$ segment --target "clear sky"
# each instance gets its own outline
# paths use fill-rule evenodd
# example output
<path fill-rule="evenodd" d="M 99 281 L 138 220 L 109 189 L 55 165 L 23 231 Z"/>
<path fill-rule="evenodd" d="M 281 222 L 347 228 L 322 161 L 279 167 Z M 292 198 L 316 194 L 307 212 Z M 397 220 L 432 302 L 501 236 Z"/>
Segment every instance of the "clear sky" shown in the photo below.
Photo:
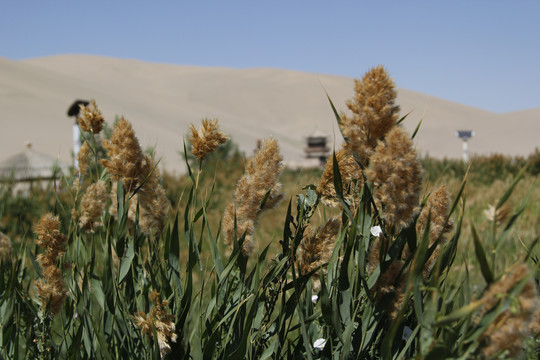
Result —
<path fill-rule="evenodd" d="M 156 1 L 96 0 L 85 2 L 74 0 L 1 0 L 0 5 L 0 56 L 15 60 L 51 55 L 80 53 L 185 65 L 218 66 L 238 68 L 269 67 L 348 76 L 358 78 L 373 65 L 384 64 L 398 86 L 495 112 L 505 112 L 540 107 L 540 0 L 424 0 L 366 1 L 272 0 L 226 0 Z"/>

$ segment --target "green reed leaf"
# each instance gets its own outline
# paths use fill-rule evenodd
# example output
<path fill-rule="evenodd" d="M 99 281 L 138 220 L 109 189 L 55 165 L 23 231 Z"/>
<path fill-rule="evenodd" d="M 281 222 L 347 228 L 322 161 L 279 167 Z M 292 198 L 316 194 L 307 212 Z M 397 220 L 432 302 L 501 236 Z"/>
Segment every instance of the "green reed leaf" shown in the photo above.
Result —
<path fill-rule="evenodd" d="M 339 167 L 339 164 L 336 157 L 336 153 L 334 151 L 332 156 L 333 162 L 333 181 L 336 192 L 338 198 L 343 199 L 343 186 L 342 179 Z"/>
<path fill-rule="evenodd" d="M 168 238 L 169 241 L 167 241 L 168 247 L 166 246 L 164 256 L 170 263 L 172 259 L 176 259 L 178 263 L 180 249 L 179 248 L 180 237 L 179 234 L 179 215 L 175 213 L 173 226 L 169 237 Z M 181 269 L 174 269 L 179 271 Z"/>
<path fill-rule="evenodd" d="M 449 212 L 448 217 L 449 219 L 451 215 L 452 215 L 458 204 L 458 203 L 462 198 L 462 196 L 466 183 L 471 166 L 470 163 L 463 178 L 460 187 L 453 203 Z"/>
<path fill-rule="evenodd" d="M 476 257 L 480 265 L 481 272 L 487 284 L 490 284 L 495 280 L 491 269 L 488 263 L 486 255 L 474 225 L 471 225 L 475 251 Z"/>
<path fill-rule="evenodd" d="M 496 206 L 496 210 L 497 210 L 506 203 L 506 202 L 511 195 L 516 186 L 523 177 L 525 174 L 527 169 L 527 165 L 520 170 L 520 171 L 513 180 L 511 184 L 500 199 Z"/>
<path fill-rule="evenodd" d="M 445 325 L 457 321 L 459 321 L 471 316 L 472 313 L 482 305 L 483 301 L 482 299 L 475 301 L 470 303 L 460 308 L 445 316 L 438 318 L 435 325 Z"/>
<path fill-rule="evenodd" d="M 104 309 L 105 311 L 105 295 L 102 288 L 101 282 L 99 279 L 93 278 L 90 281 L 92 296 L 93 296 L 103 311 Z"/>
<path fill-rule="evenodd" d="M 126 216 L 125 211 L 125 196 L 123 183 L 120 179 L 117 182 L 117 205 L 118 223 L 123 225 L 124 221 L 124 217 Z"/>
<path fill-rule="evenodd" d="M 121 283 L 128 273 L 130 269 L 135 254 L 134 249 L 134 242 L 135 241 L 131 240 L 128 245 L 128 248 L 123 259 L 122 260 L 120 264 L 119 275 L 118 282 Z"/>
<path fill-rule="evenodd" d="M 341 132 L 341 130 L 343 125 L 342 122 L 341 118 L 329 95 L 325 91 L 328 100 L 330 104 L 335 117 L 338 124 L 338 126 Z"/>
<path fill-rule="evenodd" d="M 197 182 L 196 181 L 193 174 L 191 167 L 188 160 L 188 155 L 187 148 L 185 140 L 183 144 L 184 152 L 184 158 L 187 170 L 188 170 L 188 174 L 193 183 Z"/>
<path fill-rule="evenodd" d="M 418 123 L 412 135 L 411 134 L 411 139 L 414 139 L 416 136 L 421 126 L 423 119 L 422 117 Z M 405 115 L 406 116 L 409 114 Z"/>
<path fill-rule="evenodd" d="M 410 112 L 406 114 L 396 121 L 396 125 L 401 125 L 402 122 L 407 118 L 410 113 Z"/>
<path fill-rule="evenodd" d="M 294 218 L 292 216 L 292 199 L 289 199 L 286 216 L 285 219 L 285 223 L 283 227 L 283 237 L 280 241 L 282 249 L 282 255 L 284 256 L 288 254 L 290 250 L 290 240 L 292 237 L 291 224 L 292 226 L 294 222 Z"/>
<path fill-rule="evenodd" d="M 37 257 L 34 255 L 32 253 L 29 249 L 28 251 L 30 252 L 31 256 L 29 256 L 30 259 L 34 269 L 37 274 L 39 278 L 43 278 L 43 274 L 42 272 L 41 265 L 36 261 Z M 36 254 L 37 252 L 37 245 L 36 247 Z"/>
<path fill-rule="evenodd" d="M 524 258 L 523 262 L 527 262 L 531 257 L 536 265 L 538 262 L 533 256 L 533 250 L 540 241 L 540 236 L 536 236 L 529 247 L 527 247 L 523 244 L 521 244 L 525 247 L 526 251 L 527 252 L 525 257 Z"/>
<path fill-rule="evenodd" d="M 519 217 L 525 210 L 528 205 L 530 199 L 535 188 L 536 187 L 531 187 L 531 190 L 530 190 L 525 198 L 520 205 L 520 207 L 512 215 L 509 219 L 504 229 L 504 233 L 510 230 L 514 224 L 515 222 Z"/>
<path fill-rule="evenodd" d="M 109 351 L 109 344 L 108 344 L 106 339 L 97 322 L 97 320 L 92 317 L 90 317 L 90 321 L 92 322 L 93 334 L 97 339 L 99 344 L 99 348 L 100 352 L 103 357 L 103 358 L 112 360 L 113 358 L 110 352 Z"/>

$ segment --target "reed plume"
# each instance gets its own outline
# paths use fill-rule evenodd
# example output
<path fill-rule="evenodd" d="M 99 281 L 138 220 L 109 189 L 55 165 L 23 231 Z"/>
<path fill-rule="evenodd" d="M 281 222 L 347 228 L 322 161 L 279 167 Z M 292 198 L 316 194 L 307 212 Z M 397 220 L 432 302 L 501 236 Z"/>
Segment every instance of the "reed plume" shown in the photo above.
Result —
<path fill-rule="evenodd" d="M 442 184 L 437 190 L 430 194 L 424 207 L 418 217 L 416 225 L 416 233 L 421 237 L 427 227 L 428 218 L 430 218 L 429 231 L 429 245 L 430 249 L 436 243 L 436 247 L 424 266 L 423 276 L 426 280 L 432 270 L 438 254 L 443 245 L 447 242 L 447 234 L 452 230 L 453 226 L 452 220 L 447 218 L 450 207 L 450 197 L 446 185 Z M 404 251 L 404 258 L 411 256 L 408 245 L 406 245 Z"/>
<path fill-rule="evenodd" d="M 370 244 L 368 254 L 368 261 L 366 267 L 366 271 L 368 275 L 371 275 L 379 264 L 380 260 L 380 254 L 382 243 L 382 242 L 381 238 L 375 238 Z"/>
<path fill-rule="evenodd" d="M 2 232 L 0 232 L 0 261 L 9 261 L 11 260 L 12 248 L 12 244 L 10 239 L 7 235 Z"/>
<path fill-rule="evenodd" d="M 89 158 L 91 154 L 91 149 L 87 141 L 84 141 L 77 155 L 77 160 L 78 162 L 79 172 L 82 176 L 86 173 L 89 168 L 90 164 Z"/>
<path fill-rule="evenodd" d="M 438 254 L 442 245 L 446 242 L 446 234 L 451 231 L 452 227 L 451 221 L 447 219 L 450 203 L 450 199 L 446 185 L 442 185 L 428 197 L 426 204 L 419 215 L 416 225 L 417 234 L 422 234 L 425 230 L 427 225 L 428 217 L 430 217 L 429 247 L 437 244 L 430 258 L 425 261 L 423 272 L 424 281 L 428 278 L 432 270 Z M 393 259 L 387 267 L 381 274 L 374 285 L 371 290 L 378 300 L 386 299 L 388 303 L 387 311 L 390 319 L 394 320 L 397 316 L 403 304 L 409 274 L 410 266 L 405 267 L 406 263 L 413 255 L 406 243 L 400 258 Z M 366 268 L 368 275 L 371 275 L 379 264 L 381 254 L 381 247 L 383 243 L 387 244 L 383 236 L 374 240 L 370 247 L 368 255 L 368 260 Z"/>
<path fill-rule="evenodd" d="M 442 184 L 438 189 L 429 195 L 426 204 L 420 213 L 416 225 L 416 230 L 417 234 L 421 234 L 426 229 L 428 218 L 430 218 L 430 240 L 429 245 L 431 246 L 435 241 L 440 240 L 445 241 L 441 237 L 448 233 L 452 228 L 451 220 L 447 218 L 450 205 L 450 196 L 446 185 Z"/>
<path fill-rule="evenodd" d="M 360 167 L 354 158 L 354 157 L 346 148 L 342 148 L 335 153 L 335 155 L 341 177 L 344 199 L 347 200 L 351 206 L 356 198 L 357 190 L 361 188 L 363 183 L 363 175 Z M 322 202 L 327 206 L 336 207 L 340 205 L 335 188 L 334 183 L 333 157 L 329 157 L 327 161 L 322 175 L 317 186 L 316 190 L 320 197 Z M 348 193 L 344 192 L 348 189 Z"/>
<path fill-rule="evenodd" d="M 128 214 L 129 219 L 134 223 L 136 215 L 136 206 L 138 201 L 140 208 L 140 220 L 139 224 L 144 233 L 158 232 L 162 230 L 169 204 L 162 187 L 158 169 L 150 155 L 144 155 L 130 123 L 123 118 L 116 125 L 110 140 L 103 143 L 110 159 L 101 159 L 102 165 L 106 167 L 113 181 L 121 180 L 127 192 L 131 194 L 130 208 Z M 111 195 L 112 203 L 110 211 L 113 216 L 117 216 L 117 201 L 116 197 L 117 185 L 114 182 Z"/>
<path fill-rule="evenodd" d="M 48 213 L 43 216 L 35 227 L 35 232 L 37 236 L 36 244 L 45 249 L 45 253 L 37 255 L 37 260 L 43 272 L 43 278 L 36 281 L 37 292 L 40 299 L 43 312 L 53 316 L 59 313 L 67 295 L 67 291 L 59 264 L 66 251 L 65 246 L 67 238 L 60 231 L 60 222 L 57 216 Z"/>
<path fill-rule="evenodd" d="M 389 263 L 385 269 L 381 269 L 381 273 L 372 287 L 370 291 L 377 301 L 387 301 L 386 310 L 390 319 L 394 321 L 397 317 L 405 299 L 407 280 L 409 273 L 409 267 L 406 267 L 406 261 L 400 258 L 395 258 Z M 382 235 L 371 243 L 368 255 L 368 262 L 366 267 L 366 271 L 369 276 L 375 271 L 380 262 L 381 251 L 382 244 L 387 242 Z"/>
<path fill-rule="evenodd" d="M 412 142 L 408 135 L 399 127 L 393 127 L 386 136 L 384 140 L 379 142 L 370 160 L 371 164 L 365 172 L 367 178 L 373 185 L 373 196 L 381 217 L 387 225 L 394 226 L 397 231 L 407 226 L 412 220 L 418 205 L 422 179 L 422 171 Z"/>
<path fill-rule="evenodd" d="M 342 132 L 346 142 L 344 146 L 350 152 L 356 154 L 357 158 L 363 166 L 367 166 L 370 156 L 377 144 L 377 141 L 383 138 L 390 130 L 395 125 L 398 118 L 399 108 L 395 103 L 397 95 L 394 82 L 383 67 L 380 65 L 369 70 L 361 80 L 355 80 L 355 94 L 353 98 L 345 103 L 352 113 L 350 116 L 345 113 L 341 114 L 342 125 L 341 126 Z"/>
<path fill-rule="evenodd" d="M 482 345 L 479 350 L 484 358 L 489 358 L 504 353 L 507 358 L 517 358 L 523 351 L 523 342 L 530 334 L 530 326 L 534 323 L 536 310 L 539 304 L 538 299 L 538 292 L 534 280 L 525 264 L 522 264 L 517 266 L 496 282 L 490 285 L 482 298 L 482 307 L 476 319 L 476 323 L 489 311 L 490 311 L 508 296 L 511 296 L 511 289 L 521 281 L 526 281 L 526 284 L 518 295 L 515 302 L 515 306 L 511 306 L 498 315 L 496 319 L 489 325 L 480 338 Z"/>
<path fill-rule="evenodd" d="M 314 270 L 327 263 L 330 259 L 332 255 L 337 235 L 341 227 L 341 221 L 339 217 L 332 217 L 322 226 L 310 234 L 306 234 L 299 244 L 297 251 L 297 264 L 299 269 L 302 274 L 306 274 Z M 312 277 L 314 280 L 313 289 L 316 290 L 319 288 L 319 274 L 315 273 Z"/>
<path fill-rule="evenodd" d="M 92 99 L 89 105 L 85 106 L 80 104 L 80 110 L 78 120 L 79 125 L 82 130 L 87 132 L 91 132 L 96 135 L 102 131 L 104 122 L 104 118 L 100 110 L 97 106 L 95 100 Z"/>
<path fill-rule="evenodd" d="M 388 268 L 380 277 L 377 286 L 379 287 L 377 293 L 378 298 L 388 297 L 389 301 L 386 309 L 389 317 L 392 321 L 396 319 L 404 303 L 409 272 L 409 268 L 405 266 L 405 261 L 396 259 L 392 262 Z"/>
<path fill-rule="evenodd" d="M 529 323 L 529 328 L 531 335 L 538 339 L 540 338 L 540 306 L 539 308 L 538 306 L 533 315 L 533 318 L 530 324 Z"/>
<path fill-rule="evenodd" d="M 105 208 L 107 200 L 107 188 L 106 183 L 100 180 L 95 183 L 92 183 L 87 189 L 81 200 L 81 215 L 79 219 L 79 224 L 81 229 L 93 232 L 93 229 L 102 225 L 99 220 L 103 211 Z"/>
<path fill-rule="evenodd" d="M 175 331 L 174 316 L 167 313 L 168 300 L 161 300 L 160 293 L 154 290 L 150 293 L 149 298 L 152 303 L 153 301 L 153 306 L 148 315 L 141 311 L 138 311 L 137 314 L 132 316 L 136 324 L 141 330 L 142 334 L 153 338 L 154 330 L 156 334 L 161 356 L 161 359 L 171 351 L 170 342 L 176 342 L 177 338 Z"/>
<path fill-rule="evenodd" d="M 141 229 L 145 232 L 158 232 L 163 229 L 170 203 L 162 186 L 160 173 L 153 160 L 149 155 L 145 155 L 141 168 L 142 174 L 146 176 L 142 185 L 136 195 L 137 199 L 132 203 L 140 202 L 140 223 Z"/>
<path fill-rule="evenodd" d="M 113 181 L 122 181 L 127 191 L 135 190 L 139 183 L 141 172 L 142 163 L 144 156 L 138 140 L 133 129 L 131 124 L 127 120 L 122 117 L 120 121 L 115 126 L 111 139 L 102 143 L 107 152 L 109 159 L 101 159 L 100 162 L 106 168 Z"/>
<path fill-rule="evenodd" d="M 280 175 L 283 169 L 282 160 L 279 150 L 277 140 L 270 138 L 264 141 L 261 147 L 254 156 L 247 161 L 245 173 L 237 184 L 234 194 L 234 200 L 226 208 L 223 219 L 223 228 L 224 240 L 230 247 L 234 247 L 234 241 L 246 234 L 241 250 L 243 255 L 247 257 L 254 251 L 253 235 L 261 212 L 275 207 L 283 197 L 279 180 Z M 235 229 L 235 218 L 236 220 L 236 232 Z"/>
<path fill-rule="evenodd" d="M 206 118 L 202 120 L 202 126 L 197 130 L 194 125 L 189 126 L 191 132 L 189 139 L 192 145 L 192 153 L 200 163 L 207 155 L 211 153 L 220 145 L 230 139 L 224 134 L 218 130 L 218 119 L 208 119 Z"/>

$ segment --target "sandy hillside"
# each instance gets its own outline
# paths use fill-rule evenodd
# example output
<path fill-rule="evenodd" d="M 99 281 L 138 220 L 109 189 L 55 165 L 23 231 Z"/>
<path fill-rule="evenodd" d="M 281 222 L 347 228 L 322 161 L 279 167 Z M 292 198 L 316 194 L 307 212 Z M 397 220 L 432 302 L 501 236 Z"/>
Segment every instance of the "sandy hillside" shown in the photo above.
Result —
<path fill-rule="evenodd" d="M 329 94 L 338 109 L 345 110 L 344 101 L 353 95 L 353 79 L 349 78 L 266 68 L 244 69 L 215 68 L 159 64 L 130 60 L 81 55 L 63 55 L 19 61 L 14 61 L 0 57 L 0 104 L 3 132 L 0 155 L 0 161 L 24 149 L 24 142 L 31 141 L 35 150 L 58 157 L 64 162 L 71 163 L 72 121 L 66 114 L 67 108 L 76 99 L 95 99 L 109 122 L 113 122 L 116 115 L 122 115 L 132 122 L 143 147 L 156 146 L 157 155 L 162 156 L 162 165 L 169 169 L 181 171 L 183 167 L 179 151 L 190 123 L 198 125 L 203 117 L 218 117 L 222 127 L 246 153 L 251 153 L 258 139 L 274 135 L 278 139 L 286 161 L 292 164 L 302 162 L 305 137 L 315 131 L 325 132 L 340 145 L 341 141 L 325 92 Z M 535 149 L 540 128 L 540 108 L 505 114 L 496 114 L 399 88 L 398 99 L 403 114 L 412 112 L 404 124 L 411 132 L 422 117 L 423 121 L 416 143 L 420 152 L 439 157 L 460 157 L 462 144 L 455 136 L 456 129 L 474 129 L 476 134 L 469 146 L 471 153 L 487 154 L 496 152 L 527 155 Z M 368 69 L 359 69 L 359 76 Z"/>

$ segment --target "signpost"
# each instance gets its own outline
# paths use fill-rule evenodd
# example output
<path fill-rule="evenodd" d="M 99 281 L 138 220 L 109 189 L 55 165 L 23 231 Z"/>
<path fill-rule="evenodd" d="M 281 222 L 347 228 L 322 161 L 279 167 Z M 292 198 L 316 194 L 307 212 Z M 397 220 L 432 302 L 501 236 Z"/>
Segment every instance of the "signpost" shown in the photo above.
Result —
<path fill-rule="evenodd" d="M 475 135 L 474 131 L 470 130 L 460 130 L 456 131 L 456 136 L 463 140 L 463 160 L 466 164 L 469 160 L 468 151 L 468 140 Z"/>

